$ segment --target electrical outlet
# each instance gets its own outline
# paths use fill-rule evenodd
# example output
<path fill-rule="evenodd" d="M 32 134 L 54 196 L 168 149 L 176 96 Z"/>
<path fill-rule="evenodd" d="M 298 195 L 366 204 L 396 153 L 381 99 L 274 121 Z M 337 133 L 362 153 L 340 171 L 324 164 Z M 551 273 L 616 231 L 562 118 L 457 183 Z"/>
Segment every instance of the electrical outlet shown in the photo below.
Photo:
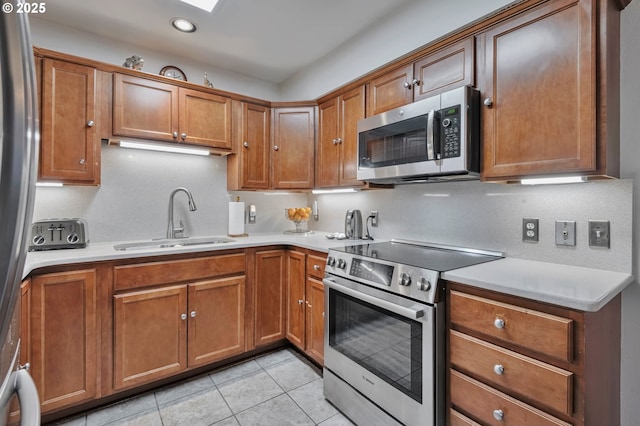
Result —
<path fill-rule="evenodd" d="M 370 213 L 371 219 L 371 223 L 372 227 L 378 227 L 379 212 L 377 211 L 371 211 L 371 215 Z"/>
<path fill-rule="evenodd" d="M 609 221 L 603 221 L 589 220 L 589 246 L 591 247 L 610 248 L 610 226 Z"/>
<path fill-rule="evenodd" d="M 555 244 L 561 246 L 576 246 L 576 221 L 555 221 Z"/>
<path fill-rule="evenodd" d="M 525 242 L 539 242 L 539 219 L 527 218 L 523 218 L 522 235 L 522 240 Z"/>

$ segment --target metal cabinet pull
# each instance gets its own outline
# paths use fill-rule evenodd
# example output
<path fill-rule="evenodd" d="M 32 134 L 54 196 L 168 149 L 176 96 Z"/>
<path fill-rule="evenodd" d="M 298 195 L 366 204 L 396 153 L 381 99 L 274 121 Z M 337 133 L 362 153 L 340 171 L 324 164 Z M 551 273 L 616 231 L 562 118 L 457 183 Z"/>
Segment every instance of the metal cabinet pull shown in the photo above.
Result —
<path fill-rule="evenodd" d="M 333 140 L 332 138 L 332 143 L 333 145 L 337 145 L 337 143 L 338 143 L 336 138 L 334 138 Z"/>
<path fill-rule="evenodd" d="M 337 144 L 340 144 L 344 141 L 340 138 L 335 139 L 337 140 Z"/>
<path fill-rule="evenodd" d="M 80 159 L 79 162 L 79 164 L 84 165 L 86 162 L 86 160 L 84 159 Z"/>
<path fill-rule="evenodd" d="M 184 314 L 180 314 L 182 315 L 180 316 L 182 320 L 186 320 L 187 319 L 187 315 L 186 313 L 182 313 Z"/>
<path fill-rule="evenodd" d="M 501 421 L 502 421 L 504 417 L 504 413 L 503 410 L 497 409 L 493 411 L 493 416 L 496 420 Z"/>
<path fill-rule="evenodd" d="M 496 318 L 494 322 L 494 326 L 499 329 L 503 329 L 505 326 L 505 322 L 503 319 L 497 318 Z"/>
<path fill-rule="evenodd" d="M 185 133 L 181 133 L 181 139 L 184 140 L 187 138 L 187 134 Z"/>
<path fill-rule="evenodd" d="M 420 86 L 421 83 L 419 79 L 415 78 L 412 80 L 412 84 L 415 86 Z"/>
<path fill-rule="evenodd" d="M 279 146 L 275 145 L 274 145 L 273 149 L 275 150 L 273 151 L 278 151 L 279 150 Z"/>
<path fill-rule="evenodd" d="M 194 310 L 195 311 L 191 311 L 190 316 L 191 318 L 195 318 L 196 316 L 196 311 Z"/>
<path fill-rule="evenodd" d="M 491 97 L 487 97 L 483 102 L 485 106 L 489 107 L 489 108 L 493 106 L 493 101 Z"/>
<path fill-rule="evenodd" d="M 502 375 L 504 372 L 504 368 L 502 365 L 498 364 L 497 364 L 495 365 L 494 365 L 493 369 L 496 375 Z"/>
<path fill-rule="evenodd" d="M 312 304 L 311 306 L 307 300 L 306 303 L 306 304 L 308 308 L 312 308 Z"/>
<path fill-rule="evenodd" d="M 87 126 L 89 127 L 93 127 L 95 124 L 96 123 L 92 120 L 90 120 L 87 122 Z"/>
<path fill-rule="evenodd" d="M 243 145 L 246 149 L 247 148 L 249 147 L 249 143 L 246 141 L 244 141 Z"/>
<path fill-rule="evenodd" d="M 299 306 L 300 304 L 301 306 L 304 302 L 304 300 L 300 299 L 298 301 Z"/>
<path fill-rule="evenodd" d="M 403 87 L 407 89 L 411 89 L 412 85 L 412 84 L 408 82 L 404 82 L 403 85 Z"/>
<path fill-rule="evenodd" d="M 321 267 L 319 265 L 315 264 L 314 263 L 313 268 L 316 271 L 320 271 L 321 269 Z"/>
<path fill-rule="evenodd" d="M 172 134 L 173 138 L 178 138 L 178 132 L 174 131 Z"/>

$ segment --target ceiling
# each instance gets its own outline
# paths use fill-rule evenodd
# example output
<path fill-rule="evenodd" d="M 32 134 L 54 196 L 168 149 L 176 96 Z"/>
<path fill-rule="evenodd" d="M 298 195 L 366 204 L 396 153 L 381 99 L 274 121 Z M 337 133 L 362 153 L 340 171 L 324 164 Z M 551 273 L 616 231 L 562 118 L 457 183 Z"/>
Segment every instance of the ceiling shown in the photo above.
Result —
<path fill-rule="evenodd" d="M 84 31 L 173 55 L 188 58 L 224 69 L 280 84 L 289 77 L 327 54 L 354 36 L 370 27 L 387 15 L 414 0 L 222 0 L 211 14 L 177 0 L 111 0 L 107 3 L 102 0 L 56 0 L 47 4 L 47 10 L 39 18 Z M 197 23 L 198 31 L 190 34 L 180 33 L 171 27 L 170 19 L 174 17 L 185 17 Z"/>

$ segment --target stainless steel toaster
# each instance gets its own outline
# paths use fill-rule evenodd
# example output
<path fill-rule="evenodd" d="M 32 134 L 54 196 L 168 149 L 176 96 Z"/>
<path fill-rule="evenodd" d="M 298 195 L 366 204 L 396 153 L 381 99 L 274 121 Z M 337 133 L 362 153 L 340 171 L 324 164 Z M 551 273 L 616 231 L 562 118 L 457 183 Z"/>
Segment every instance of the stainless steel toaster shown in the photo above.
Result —
<path fill-rule="evenodd" d="M 35 251 L 56 249 L 79 248 L 85 248 L 89 242 L 87 224 L 83 219 L 75 218 L 63 218 L 59 219 L 49 219 L 36 221 L 32 225 L 31 237 L 29 251 Z"/>

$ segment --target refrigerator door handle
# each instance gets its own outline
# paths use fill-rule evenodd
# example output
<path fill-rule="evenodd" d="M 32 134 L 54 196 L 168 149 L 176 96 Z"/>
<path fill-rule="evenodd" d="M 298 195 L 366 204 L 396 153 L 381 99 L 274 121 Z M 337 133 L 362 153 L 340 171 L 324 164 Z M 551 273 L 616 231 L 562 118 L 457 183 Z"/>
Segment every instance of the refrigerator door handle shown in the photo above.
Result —
<path fill-rule="evenodd" d="M 40 404 L 38 394 L 35 383 L 26 368 L 22 368 L 12 373 L 15 377 L 14 388 L 19 400 L 20 406 L 20 426 L 36 426 L 40 425 Z"/>

